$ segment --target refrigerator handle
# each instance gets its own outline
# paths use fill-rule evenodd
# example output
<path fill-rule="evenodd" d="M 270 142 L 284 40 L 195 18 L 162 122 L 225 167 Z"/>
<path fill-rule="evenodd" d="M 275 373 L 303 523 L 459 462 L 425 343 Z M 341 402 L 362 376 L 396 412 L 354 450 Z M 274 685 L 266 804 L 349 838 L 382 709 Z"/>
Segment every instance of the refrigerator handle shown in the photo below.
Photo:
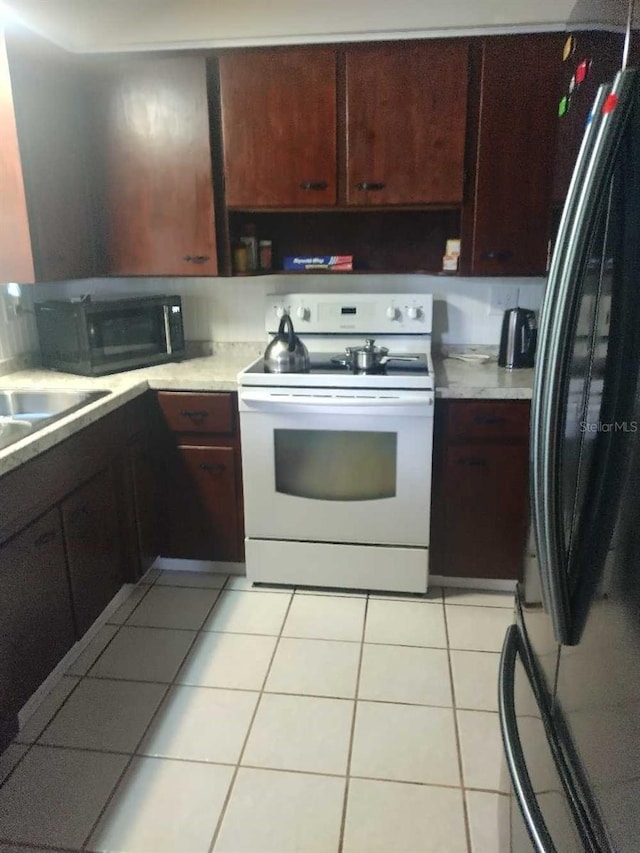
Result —
<path fill-rule="evenodd" d="M 505 755 L 515 795 L 531 841 L 536 853 L 557 853 L 541 812 L 529 777 L 517 727 L 514 692 L 516 659 L 519 652 L 519 636 L 516 624 L 510 626 L 506 634 L 502 650 L 499 667 L 499 716 Z"/>
<path fill-rule="evenodd" d="M 557 642 L 571 644 L 571 620 L 560 485 L 562 438 L 565 426 L 565 402 L 568 382 L 567 367 L 571 354 L 578 299 L 591 242 L 594 220 L 606 195 L 605 190 L 612 175 L 615 152 L 629 111 L 636 72 L 629 69 L 618 74 L 612 88 L 600 87 L 580 151 L 562 218 L 545 294 L 541 318 L 537 363 L 532 400 L 530 457 L 531 467 L 531 507 L 545 604 L 551 617 Z"/>

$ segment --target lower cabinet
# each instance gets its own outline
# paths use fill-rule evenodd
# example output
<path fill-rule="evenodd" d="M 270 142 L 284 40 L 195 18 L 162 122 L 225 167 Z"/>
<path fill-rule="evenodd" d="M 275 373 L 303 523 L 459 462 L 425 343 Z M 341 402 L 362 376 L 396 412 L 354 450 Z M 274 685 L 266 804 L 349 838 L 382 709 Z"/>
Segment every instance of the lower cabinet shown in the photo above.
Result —
<path fill-rule="evenodd" d="M 244 560 L 242 489 L 237 404 L 237 395 L 225 392 L 198 394 L 179 392 L 159 392 L 157 396 L 163 478 L 162 497 L 162 515 L 165 533 L 163 547 L 164 556 L 176 558 L 235 562 Z"/>
<path fill-rule="evenodd" d="M 62 525 L 59 509 L 54 508 L 30 524 L 0 548 L 0 751 L 2 746 L 3 729 L 7 739 L 15 732 L 15 714 L 74 643 L 76 636 L 68 578 Z"/>
<path fill-rule="evenodd" d="M 457 401 L 437 401 L 434 443 L 434 462 L 431 567 L 431 574 L 455 577 L 504 579 L 519 579 L 522 568 L 528 519 L 528 437 L 529 403 L 525 401 Z"/>
<path fill-rule="evenodd" d="M 66 653 L 87 630 L 126 581 L 135 581 L 159 552 L 155 549 L 155 494 L 148 437 L 148 399 L 142 398 L 132 401 L 0 478 L 0 751 L 16 731 L 18 711 Z"/>
<path fill-rule="evenodd" d="M 62 502 L 61 509 L 67 554 L 69 576 L 78 636 L 82 636 L 125 582 L 120 533 L 119 505 L 114 467 L 110 466 L 98 474 Z"/>

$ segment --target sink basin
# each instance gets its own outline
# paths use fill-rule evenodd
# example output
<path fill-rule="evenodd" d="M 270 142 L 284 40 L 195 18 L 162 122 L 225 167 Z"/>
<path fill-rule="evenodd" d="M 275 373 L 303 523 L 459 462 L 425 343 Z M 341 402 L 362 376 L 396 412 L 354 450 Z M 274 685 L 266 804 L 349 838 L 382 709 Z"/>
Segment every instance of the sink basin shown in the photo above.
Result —
<path fill-rule="evenodd" d="M 107 395 L 109 391 L 63 390 L 0 390 L 0 449 L 5 447 L 65 416 Z"/>

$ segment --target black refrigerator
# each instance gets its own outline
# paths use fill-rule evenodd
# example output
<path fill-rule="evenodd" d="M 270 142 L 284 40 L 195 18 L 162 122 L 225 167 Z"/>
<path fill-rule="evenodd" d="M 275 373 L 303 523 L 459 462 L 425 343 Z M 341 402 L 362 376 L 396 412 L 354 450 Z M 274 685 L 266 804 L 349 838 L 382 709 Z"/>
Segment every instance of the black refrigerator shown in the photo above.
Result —
<path fill-rule="evenodd" d="M 523 582 L 518 585 L 515 622 L 505 636 L 500 666 L 499 701 L 505 763 L 512 781 L 508 850 L 568 853 L 588 851 L 640 851 L 640 74 L 635 68 L 621 70 L 612 82 L 600 87 L 588 121 L 562 217 L 542 307 L 532 406 L 530 457 L 532 519 Z"/>

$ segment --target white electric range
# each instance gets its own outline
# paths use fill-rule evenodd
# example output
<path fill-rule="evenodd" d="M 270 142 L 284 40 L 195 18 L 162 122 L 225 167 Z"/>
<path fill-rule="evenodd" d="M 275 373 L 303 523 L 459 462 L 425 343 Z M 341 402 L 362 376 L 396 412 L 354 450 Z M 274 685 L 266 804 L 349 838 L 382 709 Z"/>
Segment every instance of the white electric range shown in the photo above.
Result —
<path fill-rule="evenodd" d="M 255 582 L 425 593 L 428 582 L 430 505 L 435 383 L 431 356 L 432 296 L 419 294 L 292 294 L 267 297 L 266 330 L 273 335 L 283 314 L 288 313 L 310 353 L 310 370 L 305 373 L 268 373 L 260 358 L 238 375 L 244 493 L 247 576 Z M 388 347 L 391 355 L 416 355 L 415 361 L 391 361 L 382 369 L 361 374 L 343 366 L 345 347 L 363 345 L 365 338 L 375 338 L 378 346 Z"/>

